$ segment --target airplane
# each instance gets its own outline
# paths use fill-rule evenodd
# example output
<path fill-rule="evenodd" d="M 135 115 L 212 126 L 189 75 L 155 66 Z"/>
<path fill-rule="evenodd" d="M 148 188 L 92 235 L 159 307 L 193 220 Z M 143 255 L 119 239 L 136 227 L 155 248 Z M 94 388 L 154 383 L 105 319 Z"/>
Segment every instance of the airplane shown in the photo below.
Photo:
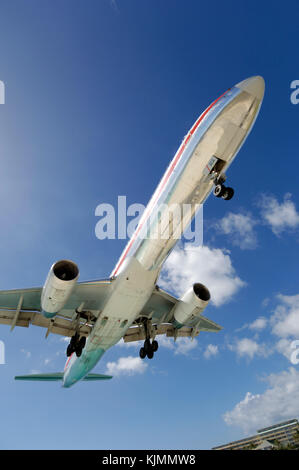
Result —
<path fill-rule="evenodd" d="M 111 376 L 90 372 L 108 349 L 123 339 L 125 342 L 144 341 L 139 353 L 141 359 L 152 359 L 158 348 L 157 336 L 195 338 L 201 331 L 218 332 L 223 328 L 202 315 L 211 298 L 208 288 L 199 282 L 195 283 L 178 299 L 158 286 L 157 281 L 164 262 L 182 234 L 195 215 L 199 205 L 203 204 L 212 191 L 217 198 L 229 200 L 234 196 L 234 189 L 225 186 L 226 172 L 253 127 L 263 100 L 265 86 L 264 79 L 259 76 L 253 76 L 237 84 L 223 93 L 201 114 L 184 138 L 141 217 L 135 231 L 126 246 L 108 279 L 84 282 L 78 282 L 79 268 L 72 260 L 60 260 L 52 265 L 43 287 L 0 291 L 0 323 L 10 325 L 11 331 L 16 327 L 40 326 L 46 329 L 46 338 L 50 334 L 56 334 L 71 338 L 66 352 L 67 360 L 63 372 L 51 374 L 36 374 L 16 376 L 16 380 L 62 381 L 62 387 L 69 388 L 80 380 L 91 381 L 111 379 Z M 186 215 L 176 218 L 168 217 L 167 210 L 161 211 L 160 207 L 168 208 L 173 204 L 179 205 L 188 204 L 192 208 Z"/>

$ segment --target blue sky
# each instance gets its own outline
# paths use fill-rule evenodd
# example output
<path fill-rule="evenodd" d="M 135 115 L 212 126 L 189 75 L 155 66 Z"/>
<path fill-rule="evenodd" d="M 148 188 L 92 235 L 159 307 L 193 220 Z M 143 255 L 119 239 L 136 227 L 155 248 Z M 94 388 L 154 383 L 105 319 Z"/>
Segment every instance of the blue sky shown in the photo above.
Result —
<path fill-rule="evenodd" d="M 241 2 L 163 0 L 38 1 L 2 0 L 0 8 L 0 79 L 5 83 L 6 103 L 0 106 L 1 209 L 0 276 L 1 290 L 42 285 L 52 262 L 68 257 L 79 263 L 81 280 L 107 277 L 120 256 L 126 240 L 97 240 L 95 208 L 102 202 L 116 204 L 118 195 L 126 195 L 128 203 L 146 204 L 185 134 L 202 111 L 227 88 L 252 75 L 262 75 L 267 83 L 264 102 L 254 129 L 228 173 L 229 182 L 236 190 L 233 200 L 227 202 L 210 197 L 204 208 L 204 248 L 188 255 L 179 247 L 170 260 L 161 282 L 176 294 L 196 276 L 196 281 L 208 283 L 216 301 L 207 308 L 205 315 L 225 327 L 219 334 L 202 333 L 194 343 L 170 343 L 164 340 L 153 361 L 138 362 L 138 348 L 118 346 L 108 351 L 96 368 L 97 372 L 113 371 L 116 377 L 108 383 L 98 384 L 81 383 L 66 391 L 56 384 L 15 383 L 12 376 L 36 370 L 47 372 L 61 371 L 64 367 L 66 342 L 52 335 L 46 340 L 39 328 L 17 329 L 11 334 L 8 327 L 1 325 L 0 338 L 5 344 L 6 365 L 0 365 L 1 393 L 0 448 L 4 449 L 207 448 L 239 438 L 265 425 L 299 415 L 299 366 L 290 362 L 290 341 L 299 339 L 298 238 L 299 217 L 297 144 L 298 140 L 299 105 L 292 105 L 290 83 L 298 78 L 298 5 L 297 1 L 263 3 L 253 0 L 245 8 Z"/>

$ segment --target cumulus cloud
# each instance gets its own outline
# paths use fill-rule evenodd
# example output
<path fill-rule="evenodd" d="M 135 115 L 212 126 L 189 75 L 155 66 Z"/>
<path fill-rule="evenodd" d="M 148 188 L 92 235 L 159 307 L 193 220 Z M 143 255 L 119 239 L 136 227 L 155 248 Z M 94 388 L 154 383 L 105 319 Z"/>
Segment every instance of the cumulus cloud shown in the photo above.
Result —
<path fill-rule="evenodd" d="M 260 317 L 258 318 L 248 326 L 251 330 L 260 331 L 264 329 L 267 325 L 268 321 L 267 318 L 263 317 Z"/>
<path fill-rule="evenodd" d="M 279 353 L 286 357 L 289 360 L 291 360 L 294 349 L 292 345 L 293 341 L 285 338 L 281 338 L 275 345 L 275 350 Z"/>
<path fill-rule="evenodd" d="M 147 362 L 143 361 L 138 357 L 127 356 L 129 357 L 123 357 L 119 358 L 116 362 L 107 362 L 107 369 L 106 373 L 110 375 L 116 376 L 127 375 L 131 376 L 136 374 L 140 374 L 144 373 L 147 367 Z"/>
<path fill-rule="evenodd" d="M 277 296 L 280 302 L 270 320 L 272 327 L 272 333 L 282 338 L 292 337 L 295 338 L 299 338 L 299 294 L 292 296 L 279 295 Z"/>
<path fill-rule="evenodd" d="M 190 338 L 182 337 L 180 338 L 178 338 L 175 343 L 176 345 L 175 349 L 175 353 L 176 355 L 178 354 L 187 355 L 193 350 L 197 347 L 198 343 L 196 339 L 191 340 Z"/>
<path fill-rule="evenodd" d="M 291 193 L 285 194 L 283 202 L 280 204 L 274 196 L 269 196 L 263 195 L 261 200 L 259 204 L 261 208 L 261 214 L 266 224 L 270 226 L 274 234 L 278 236 L 284 231 L 297 228 L 299 225 L 299 215 L 296 209 L 294 202 L 291 201 Z"/>
<path fill-rule="evenodd" d="M 263 356 L 265 357 L 270 354 L 270 350 L 266 348 L 265 344 L 258 344 L 255 340 L 248 338 L 243 338 L 241 339 L 237 339 L 234 344 L 228 346 L 230 350 L 235 351 L 239 357 L 246 357 L 251 360 L 256 356 Z"/>
<path fill-rule="evenodd" d="M 259 317 L 251 323 L 247 323 L 242 326 L 242 327 L 237 329 L 236 332 L 239 332 L 245 329 L 249 329 L 257 333 L 257 334 L 261 332 L 264 328 L 265 329 L 268 324 L 269 320 L 265 317 Z"/>
<path fill-rule="evenodd" d="M 212 357 L 217 355 L 219 351 L 218 347 L 217 345 L 209 344 L 206 348 L 204 352 L 204 356 L 206 359 L 210 359 Z"/>
<path fill-rule="evenodd" d="M 282 421 L 299 416 L 299 371 L 292 367 L 289 369 L 277 374 L 271 374 L 265 379 L 269 386 L 263 394 L 254 394 L 247 392 L 243 400 L 236 404 L 232 410 L 225 413 L 223 417 L 226 424 L 241 427 L 245 433 L 255 433 L 257 429 L 270 425 L 276 422 Z"/>
<path fill-rule="evenodd" d="M 220 306 L 231 299 L 245 283 L 238 277 L 232 264 L 229 251 L 210 248 L 206 246 L 195 247 L 191 249 L 187 244 L 186 249 L 178 248 L 173 251 L 165 263 L 160 279 L 160 285 L 166 289 L 177 292 L 178 295 L 182 295 L 194 282 L 200 282 L 206 285 L 211 293 L 211 301 L 216 306 Z"/>
<path fill-rule="evenodd" d="M 257 246 L 257 236 L 254 227 L 258 222 L 253 218 L 251 214 L 233 213 L 229 213 L 216 224 L 218 229 L 225 234 L 230 236 L 230 240 L 233 245 L 238 246 L 243 250 L 250 249 L 255 249 Z"/>

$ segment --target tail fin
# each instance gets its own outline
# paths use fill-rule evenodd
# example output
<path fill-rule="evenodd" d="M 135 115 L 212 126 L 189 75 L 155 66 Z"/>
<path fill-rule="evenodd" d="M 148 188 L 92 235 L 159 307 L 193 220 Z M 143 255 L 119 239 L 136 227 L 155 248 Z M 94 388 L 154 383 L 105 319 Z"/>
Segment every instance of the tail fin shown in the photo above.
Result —
<path fill-rule="evenodd" d="M 63 379 L 64 374 L 62 373 L 51 373 L 49 374 L 35 374 L 19 376 L 15 376 L 15 380 L 19 380 L 38 381 L 58 381 Z M 91 373 L 84 377 L 83 380 L 87 381 L 102 380 L 110 379 L 113 377 L 111 376 L 99 374 L 93 374 Z"/>

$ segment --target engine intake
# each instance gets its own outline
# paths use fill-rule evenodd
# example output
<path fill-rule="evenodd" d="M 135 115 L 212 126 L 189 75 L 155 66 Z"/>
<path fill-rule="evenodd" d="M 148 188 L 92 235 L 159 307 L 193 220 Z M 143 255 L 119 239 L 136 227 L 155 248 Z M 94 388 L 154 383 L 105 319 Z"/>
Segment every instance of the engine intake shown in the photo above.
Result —
<path fill-rule="evenodd" d="M 77 265 L 73 261 L 67 260 L 60 260 L 52 265 L 43 288 L 41 298 L 41 306 L 43 315 L 49 318 L 53 317 L 61 310 L 62 310 L 70 296 L 75 286 L 79 276 L 79 270 Z"/>
<path fill-rule="evenodd" d="M 183 326 L 193 326 L 195 322 L 194 321 L 201 315 L 203 311 L 207 306 L 209 302 L 210 298 L 210 293 L 206 286 L 200 283 L 195 283 L 180 299 L 177 304 L 174 311 L 175 327 L 179 328 Z"/>
<path fill-rule="evenodd" d="M 79 274 L 79 271 L 77 266 L 74 262 L 67 260 L 63 260 L 56 262 L 53 266 L 53 272 L 56 277 L 61 280 L 66 281 L 71 281 L 78 278 Z"/>
<path fill-rule="evenodd" d="M 193 290 L 195 294 L 200 300 L 205 301 L 209 301 L 210 299 L 210 293 L 206 286 L 200 283 L 195 283 L 193 286 Z"/>

